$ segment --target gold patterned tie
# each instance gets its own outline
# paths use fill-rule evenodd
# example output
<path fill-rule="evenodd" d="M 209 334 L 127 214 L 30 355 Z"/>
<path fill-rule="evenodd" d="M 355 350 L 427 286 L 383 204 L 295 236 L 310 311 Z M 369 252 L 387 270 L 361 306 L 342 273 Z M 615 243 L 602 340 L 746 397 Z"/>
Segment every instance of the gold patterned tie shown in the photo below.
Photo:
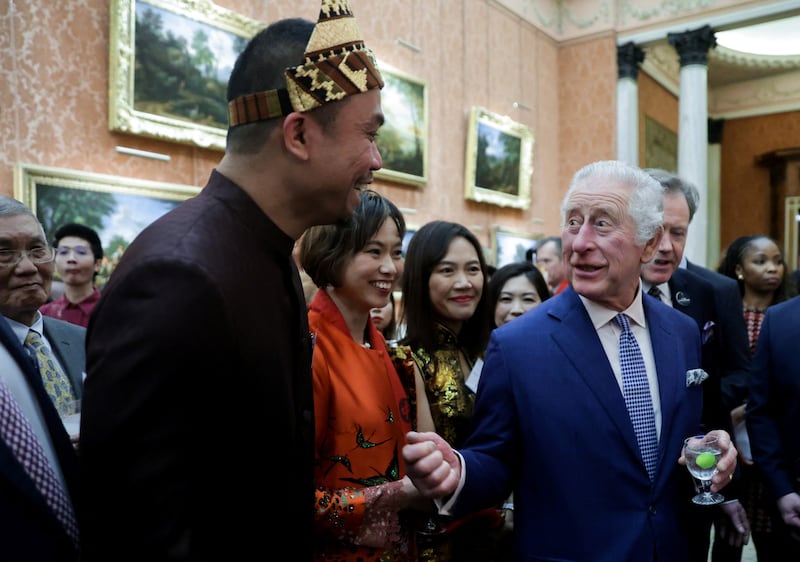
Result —
<path fill-rule="evenodd" d="M 25 340 L 25 345 L 30 349 L 40 371 L 45 389 L 59 412 L 62 416 L 76 413 L 75 396 L 69 379 L 50 351 L 45 345 L 40 335 L 33 330 L 29 330 Z"/>

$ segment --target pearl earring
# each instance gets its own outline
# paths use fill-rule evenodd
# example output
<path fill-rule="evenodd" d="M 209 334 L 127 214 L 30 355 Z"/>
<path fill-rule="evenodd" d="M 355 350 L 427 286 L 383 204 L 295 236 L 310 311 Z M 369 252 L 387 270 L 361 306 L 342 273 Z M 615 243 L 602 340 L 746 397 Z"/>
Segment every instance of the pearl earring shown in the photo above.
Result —
<path fill-rule="evenodd" d="M 743 276 L 742 274 L 738 274 L 737 277 L 738 280 L 741 281 L 743 280 Z"/>

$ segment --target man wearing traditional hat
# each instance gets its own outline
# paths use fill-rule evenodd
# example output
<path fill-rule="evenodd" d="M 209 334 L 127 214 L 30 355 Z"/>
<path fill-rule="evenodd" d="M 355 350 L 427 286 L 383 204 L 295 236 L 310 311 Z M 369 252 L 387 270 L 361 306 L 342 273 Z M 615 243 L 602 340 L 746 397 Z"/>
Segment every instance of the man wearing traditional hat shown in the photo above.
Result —
<path fill-rule="evenodd" d="M 128 248 L 97 303 L 87 334 L 87 376 L 82 406 L 81 474 L 83 487 L 82 552 L 85 561 L 169 560 L 174 561 L 268 559 L 292 545 L 284 559 L 312 560 L 314 490 L 313 486 L 314 432 L 311 367 L 312 345 L 299 275 L 291 254 L 295 240 L 311 225 L 332 223 L 349 216 L 359 201 L 359 193 L 382 163 L 374 139 L 383 121 L 379 91 L 383 84 L 371 52 L 364 45 L 347 0 L 323 0 L 317 25 L 302 19 L 279 20 L 255 35 L 238 58 L 228 84 L 229 126 L 226 152 L 202 192 L 146 228 Z"/>

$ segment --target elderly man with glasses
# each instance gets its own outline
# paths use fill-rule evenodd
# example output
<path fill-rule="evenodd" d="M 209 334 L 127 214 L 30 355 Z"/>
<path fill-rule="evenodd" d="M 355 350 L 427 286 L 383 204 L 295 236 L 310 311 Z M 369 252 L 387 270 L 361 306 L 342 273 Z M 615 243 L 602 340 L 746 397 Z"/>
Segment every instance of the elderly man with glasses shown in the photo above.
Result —
<path fill-rule="evenodd" d="M 10 197 L 0 195 L 0 312 L 3 316 L 0 320 L 0 518 L 4 523 L 0 527 L 3 560 L 53 560 L 78 561 L 78 530 L 73 503 L 77 498 L 78 460 L 59 417 L 59 407 L 65 414 L 74 413 L 81 395 L 82 374 L 85 364 L 85 329 L 56 319 L 43 317 L 38 309 L 48 298 L 54 270 L 54 251 L 47 243 L 42 226 L 29 207 Z"/>

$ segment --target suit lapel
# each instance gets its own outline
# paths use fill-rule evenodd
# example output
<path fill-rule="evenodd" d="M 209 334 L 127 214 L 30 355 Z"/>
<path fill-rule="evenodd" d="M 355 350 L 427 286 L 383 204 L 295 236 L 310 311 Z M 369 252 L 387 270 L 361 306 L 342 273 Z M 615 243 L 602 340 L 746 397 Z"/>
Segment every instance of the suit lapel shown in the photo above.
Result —
<path fill-rule="evenodd" d="M 638 442 L 620 388 L 596 331 L 586 310 L 573 288 L 569 287 L 559 296 L 560 305 L 551 311 L 551 315 L 559 317 L 561 326 L 553 331 L 553 338 L 564 354 L 566 361 L 570 362 L 586 385 L 596 397 L 600 407 L 605 410 L 611 421 L 622 435 L 634 457 L 639 459 Z M 640 464 L 644 472 L 644 463 Z"/>
<path fill-rule="evenodd" d="M 77 457 L 58 414 L 41 381 L 41 376 L 4 317 L 0 315 L 0 343 L 16 361 L 37 401 L 45 423 L 45 427 L 49 434 L 74 504 L 77 497 L 77 490 L 72 484 L 77 482 Z M 28 495 L 31 500 L 47 512 L 50 517 L 55 518 L 33 482 L 19 463 L 4 440 L 0 439 L 0 471 L 20 489 Z"/>
<path fill-rule="evenodd" d="M 659 442 L 659 466 L 666 462 L 663 456 L 666 445 L 671 439 L 674 433 L 674 424 L 678 402 L 685 386 L 685 373 L 676 373 L 680 366 L 678 359 L 680 355 L 676 344 L 678 340 L 667 315 L 669 311 L 661 310 L 645 301 L 645 309 L 656 368 L 659 388 L 661 415 L 661 432 Z"/>
<path fill-rule="evenodd" d="M 686 314 L 696 319 L 700 313 L 701 309 L 701 304 L 697 295 L 693 294 L 692 288 L 681 270 L 677 270 L 670 279 L 668 283 L 672 294 L 672 300 L 673 308 Z"/>

